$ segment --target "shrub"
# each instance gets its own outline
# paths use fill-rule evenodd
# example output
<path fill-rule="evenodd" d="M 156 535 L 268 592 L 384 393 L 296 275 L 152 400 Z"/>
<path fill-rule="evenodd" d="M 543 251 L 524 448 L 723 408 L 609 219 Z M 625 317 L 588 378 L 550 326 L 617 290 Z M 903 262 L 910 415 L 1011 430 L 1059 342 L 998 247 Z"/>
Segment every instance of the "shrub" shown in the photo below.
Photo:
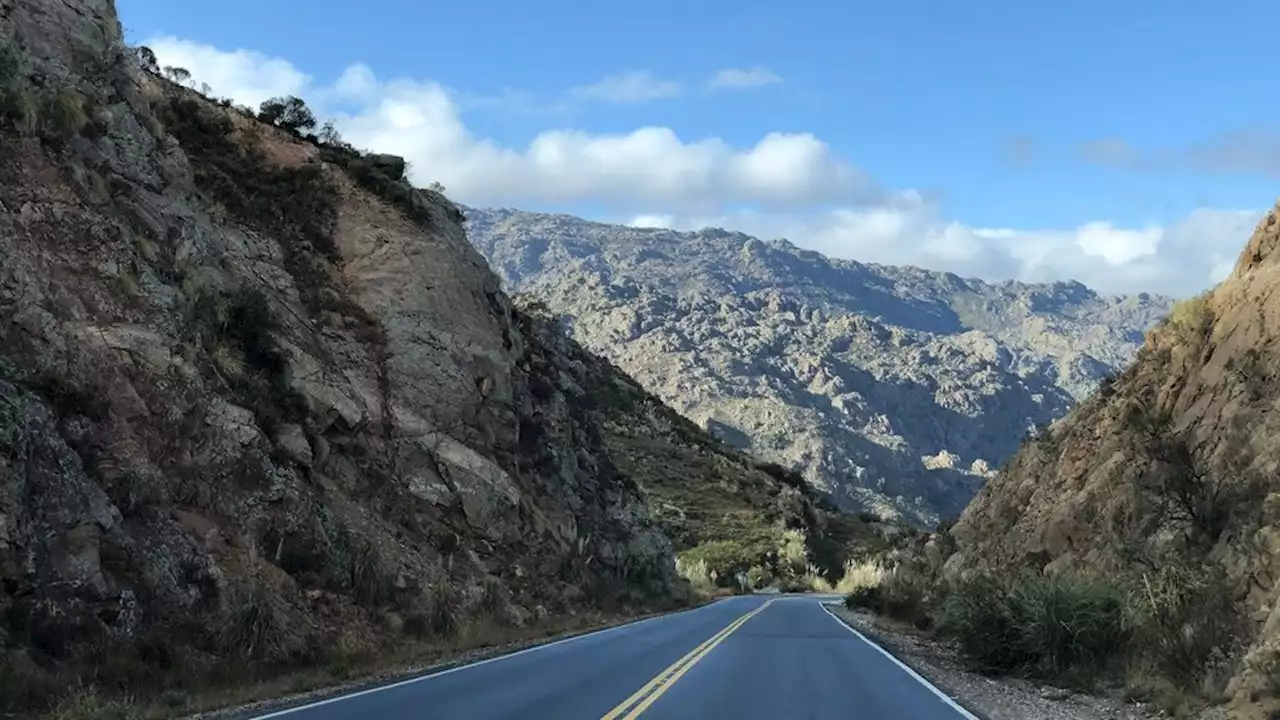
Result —
<path fill-rule="evenodd" d="M 154 74 L 160 73 L 160 67 L 157 58 L 152 49 L 146 46 L 139 46 L 134 49 L 134 54 L 140 68 Z"/>
<path fill-rule="evenodd" d="M 261 103 L 258 118 L 262 121 L 296 133 L 314 128 L 317 121 L 312 112 L 301 99 L 294 96 L 272 98 Z"/>
<path fill-rule="evenodd" d="M 0 115 L 11 120 L 20 133 L 29 135 L 33 134 L 39 129 L 40 119 L 40 109 L 39 104 L 30 90 L 24 87 L 16 86 L 8 88 L 0 89 Z"/>
<path fill-rule="evenodd" d="M 1101 670 L 1126 647 L 1125 596 L 1117 586 L 1060 575 L 1051 577 L 1029 577 L 1018 583 L 1010 594 L 1009 600 L 1023 650 L 1035 659 L 1042 674 L 1056 676 L 1077 672 L 1091 673 Z"/>
<path fill-rule="evenodd" d="M 837 591 L 847 595 L 869 588 L 878 588 L 885 578 L 885 570 L 879 562 L 871 561 L 858 562 L 851 559 L 844 564 L 844 573 L 836 587 Z"/>
<path fill-rule="evenodd" d="M 433 587 L 427 599 L 428 607 L 427 619 L 430 629 L 437 637 L 446 638 L 454 637 L 462 626 L 458 612 L 458 599 L 455 593 L 445 584 L 441 583 Z"/>
<path fill-rule="evenodd" d="M 926 603 L 926 599 L 930 583 L 923 573 L 907 565 L 900 565 L 886 574 L 879 587 L 880 600 L 883 613 L 891 617 L 911 623 L 924 630 L 933 624 Z"/>
<path fill-rule="evenodd" d="M 254 659 L 277 660 L 285 658 L 288 635 L 285 616 L 277 598 L 259 578 L 253 577 L 248 584 L 237 589 L 233 592 L 222 620 L 219 635 L 219 644 L 229 655 Z"/>
<path fill-rule="evenodd" d="M 847 593 L 844 602 L 846 607 L 850 609 L 863 608 L 878 613 L 883 611 L 883 604 L 878 584 L 856 587 Z"/>
<path fill-rule="evenodd" d="M 1022 644 L 1006 589 L 990 578 L 978 577 L 958 583 L 946 596 L 939 611 L 937 624 L 940 634 L 955 640 L 964 654 L 983 670 L 1010 670 L 1024 665 L 1030 660 Z"/>
<path fill-rule="evenodd" d="M 489 577 L 482 583 L 479 604 L 479 609 L 484 616 L 503 624 L 510 624 L 515 620 L 509 590 L 498 578 Z"/>
<path fill-rule="evenodd" d="M 683 555 L 676 558 L 676 572 L 688 582 L 694 592 L 704 597 L 708 597 L 714 594 L 716 587 L 715 576 L 706 560 Z"/>
<path fill-rule="evenodd" d="M 162 69 L 163 75 L 169 80 L 176 84 L 183 85 L 191 78 L 191 74 L 187 69 L 180 67 L 167 66 Z"/>
<path fill-rule="evenodd" d="M 1221 569 L 1195 568 L 1166 563 L 1154 574 L 1144 575 L 1134 596 L 1132 625 L 1138 654 L 1153 665 L 1158 671 L 1179 685 L 1189 687 L 1201 680 L 1212 663 L 1228 652 L 1243 628 L 1244 620 L 1234 606 L 1233 594 Z"/>
<path fill-rule="evenodd" d="M 979 577 L 957 584 L 946 597 L 939 612 L 938 627 L 942 635 L 955 639 L 963 653 L 983 669 L 1005 671 L 1019 669 L 1050 677 L 1086 676 L 1104 669 L 1110 662 L 1121 657 L 1127 648 L 1126 595 L 1114 585 L 1066 576 L 1045 577 L 1025 575 L 1009 589 L 991 578 Z"/>
<path fill-rule="evenodd" d="M 377 546 L 369 541 L 359 546 L 352 559 L 351 574 L 351 584 L 355 598 L 366 606 L 375 607 L 391 601 L 395 594 L 392 569 L 388 566 Z"/>
<path fill-rule="evenodd" d="M 75 88 L 61 88 L 48 101 L 44 115 L 50 132 L 59 138 L 68 138 L 81 134 L 89 124 L 88 101 L 86 96 Z"/>
<path fill-rule="evenodd" d="M 288 363 L 275 338 L 278 322 L 267 294 L 257 288 L 243 287 L 227 290 L 206 286 L 191 278 L 182 285 L 187 298 L 188 327 L 203 355 L 222 379 L 228 383 L 238 402 L 253 410 L 260 426 L 271 433 L 280 423 L 300 418 L 305 412 L 305 402 L 291 387 L 288 376 Z"/>

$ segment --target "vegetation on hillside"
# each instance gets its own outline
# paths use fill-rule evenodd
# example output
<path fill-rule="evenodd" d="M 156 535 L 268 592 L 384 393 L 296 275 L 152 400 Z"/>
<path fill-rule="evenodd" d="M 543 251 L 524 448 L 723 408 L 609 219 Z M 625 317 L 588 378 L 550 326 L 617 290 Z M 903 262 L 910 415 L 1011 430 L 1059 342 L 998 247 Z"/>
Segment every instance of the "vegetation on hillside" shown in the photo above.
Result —
<path fill-rule="evenodd" d="M 679 571 L 705 592 L 736 591 L 772 586 L 793 591 L 830 588 L 841 581 L 850 562 L 875 556 L 889 549 L 897 536 L 909 536 L 914 532 L 900 525 L 883 523 L 873 515 L 851 516 L 842 513 L 810 487 L 798 473 L 754 459 L 717 440 L 646 391 L 620 370 L 608 363 L 610 379 L 590 389 L 593 401 L 607 417 L 606 441 L 615 462 L 641 488 L 656 519 L 676 547 Z M 545 305 L 529 303 L 547 317 Z"/>
<path fill-rule="evenodd" d="M 1198 372 L 1210 350 L 1215 317 L 1206 296 L 1186 300 L 1155 330 L 1133 366 L 1108 383 L 1063 422 L 1029 439 L 977 502 L 982 515 L 966 514 L 968 537 L 964 562 L 943 566 L 958 546 L 947 529 L 877 578 L 847 595 L 846 603 L 904 621 L 954 642 L 979 671 L 1027 676 L 1085 689 L 1119 692 L 1157 702 L 1176 715 L 1225 699 L 1254 627 L 1245 600 L 1261 579 L 1248 567 L 1265 555 L 1270 497 L 1268 447 L 1256 442 L 1276 387 L 1267 384 L 1258 351 L 1252 347 L 1225 364 L 1223 380 L 1232 403 L 1207 437 L 1185 420 L 1186 407 L 1176 405 L 1170 379 Z M 1029 496 L 1048 482 L 1058 483 L 1083 467 L 1084 477 L 1105 479 L 1093 497 L 1074 484 L 1064 504 L 1078 523 L 1058 532 L 1089 533 L 1089 543 L 1068 563 L 1005 538 L 1040 538 L 1030 507 L 1047 499 Z M 1198 396 L 1201 410 L 1207 403 L 1203 389 Z"/>
<path fill-rule="evenodd" d="M 940 567 L 946 556 L 918 548 L 888 568 L 876 566 L 873 572 L 861 572 L 866 581 L 848 588 L 845 605 L 881 614 L 953 643 L 979 672 L 1027 677 L 1088 691 L 1121 693 L 1131 698 L 1156 702 L 1179 717 L 1203 702 L 1221 702 L 1231 667 L 1228 654 L 1243 628 L 1242 619 L 1233 608 L 1228 582 L 1220 570 L 1171 564 L 1136 577 L 1108 578 L 1085 572 L 1064 572 L 1047 575 L 1028 571 L 1007 575 L 974 575 L 961 579 L 942 576 Z M 947 543 L 944 533 L 934 537 L 928 548 Z"/>

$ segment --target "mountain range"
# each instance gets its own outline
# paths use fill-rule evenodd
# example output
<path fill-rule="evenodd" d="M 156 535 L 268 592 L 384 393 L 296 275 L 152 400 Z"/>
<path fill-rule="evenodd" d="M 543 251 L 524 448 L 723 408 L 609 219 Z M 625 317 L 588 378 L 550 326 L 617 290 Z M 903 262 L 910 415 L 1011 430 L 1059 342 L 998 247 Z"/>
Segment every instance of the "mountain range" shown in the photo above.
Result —
<path fill-rule="evenodd" d="M 714 228 L 691 232 L 604 224 L 569 216 L 504 209 L 464 208 L 469 237 L 510 291 L 534 296 L 560 317 L 578 341 L 616 363 L 650 391 L 719 438 L 760 457 L 798 471 L 842 506 L 925 524 L 955 516 L 1027 434 L 1059 417 L 1132 358 L 1146 330 L 1170 311 L 1172 299 L 1156 295 L 1102 296 L 1079 283 L 987 282 L 919 268 L 876 265 L 831 258 L 780 239 L 766 240 Z"/>

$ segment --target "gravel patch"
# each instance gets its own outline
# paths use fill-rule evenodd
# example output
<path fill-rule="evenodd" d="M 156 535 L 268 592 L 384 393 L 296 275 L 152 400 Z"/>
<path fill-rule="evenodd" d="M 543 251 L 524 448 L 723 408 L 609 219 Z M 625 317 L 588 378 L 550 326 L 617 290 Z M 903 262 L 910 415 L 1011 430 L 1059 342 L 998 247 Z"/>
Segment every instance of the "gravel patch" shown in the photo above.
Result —
<path fill-rule="evenodd" d="M 1149 704 L 1125 702 L 1117 699 L 1094 696 L 1017 678 L 992 678 L 970 671 L 957 651 L 945 643 L 921 635 L 895 630 L 870 613 L 849 610 L 838 604 L 829 604 L 830 608 L 839 618 L 906 664 L 946 693 L 971 712 L 986 720 L 1144 720 L 1168 716 Z"/>

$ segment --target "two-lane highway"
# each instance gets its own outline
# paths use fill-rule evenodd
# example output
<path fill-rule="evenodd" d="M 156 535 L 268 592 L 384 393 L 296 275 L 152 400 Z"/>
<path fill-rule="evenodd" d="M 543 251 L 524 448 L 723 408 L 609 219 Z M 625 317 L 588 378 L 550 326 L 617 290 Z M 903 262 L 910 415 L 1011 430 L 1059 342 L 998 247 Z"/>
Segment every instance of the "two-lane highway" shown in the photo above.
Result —
<path fill-rule="evenodd" d="M 385 686 L 255 716 L 256 720 L 376 720 L 398 718 L 561 720 L 604 720 L 726 718 L 842 718 L 907 718 L 922 720 L 977 720 L 940 691 L 849 628 L 812 596 L 739 596 L 694 609 L 573 638 Z"/>

